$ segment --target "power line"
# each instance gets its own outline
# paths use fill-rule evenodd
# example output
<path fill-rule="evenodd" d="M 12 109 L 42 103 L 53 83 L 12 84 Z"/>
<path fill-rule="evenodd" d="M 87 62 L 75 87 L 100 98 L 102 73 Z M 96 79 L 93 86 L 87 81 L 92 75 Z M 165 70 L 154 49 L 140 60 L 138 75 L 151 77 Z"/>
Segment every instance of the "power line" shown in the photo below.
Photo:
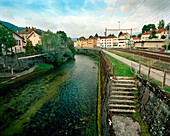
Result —
<path fill-rule="evenodd" d="M 123 23 L 127 22 L 128 19 L 135 13 L 136 13 L 136 11 L 148 0 L 144 0 L 136 9 L 137 10 L 133 10 L 135 11 L 128 17 L 127 18 L 125 21 L 124 20 L 122 24 L 125 24 Z"/>
<path fill-rule="evenodd" d="M 111 17 L 107 25 L 107 27 L 111 19 L 114 12 L 119 0 L 117 0 L 112 12 Z"/>

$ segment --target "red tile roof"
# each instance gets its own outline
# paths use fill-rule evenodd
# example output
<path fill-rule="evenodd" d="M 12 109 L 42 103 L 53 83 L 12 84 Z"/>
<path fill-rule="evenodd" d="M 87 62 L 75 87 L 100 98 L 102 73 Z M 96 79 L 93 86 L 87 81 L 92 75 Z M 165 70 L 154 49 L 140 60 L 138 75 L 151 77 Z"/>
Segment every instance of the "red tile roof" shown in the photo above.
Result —
<path fill-rule="evenodd" d="M 166 28 L 162 29 L 158 29 L 154 30 L 156 33 L 160 33 L 167 30 Z M 148 31 L 142 34 L 143 35 L 149 35 L 153 32 L 152 31 Z"/>
<path fill-rule="evenodd" d="M 140 39 L 137 37 L 132 37 L 132 39 Z"/>
<path fill-rule="evenodd" d="M 26 29 L 19 31 L 18 30 L 18 34 L 29 34 L 33 31 L 34 31 L 38 34 L 41 35 L 41 31 L 40 30 L 28 27 L 26 27 Z"/>
<path fill-rule="evenodd" d="M 128 33 L 124 33 L 122 34 L 118 37 L 123 36 L 127 34 L 130 35 Z"/>

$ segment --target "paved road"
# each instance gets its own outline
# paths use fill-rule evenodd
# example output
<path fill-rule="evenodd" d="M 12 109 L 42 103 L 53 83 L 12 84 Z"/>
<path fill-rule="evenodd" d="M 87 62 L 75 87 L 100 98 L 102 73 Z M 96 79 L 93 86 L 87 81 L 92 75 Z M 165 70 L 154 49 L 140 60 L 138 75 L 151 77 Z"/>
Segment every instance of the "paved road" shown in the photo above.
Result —
<path fill-rule="evenodd" d="M 131 61 L 129 60 L 114 54 L 104 50 L 103 51 L 113 57 L 126 64 L 130 66 L 132 65 L 134 69 L 136 64 L 138 67 L 139 65 L 139 64 L 133 61 Z M 151 69 L 150 76 L 156 80 L 162 82 L 163 80 L 163 78 L 164 72 L 154 69 Z M 148 67 L 141 65 L 141 73 L 145 74 L 146 76 L 148 73 Z M 169 86 L 170 86 L 170 74 L 167 73 L 166 76 L 166 80 L 165 84 Z"/>

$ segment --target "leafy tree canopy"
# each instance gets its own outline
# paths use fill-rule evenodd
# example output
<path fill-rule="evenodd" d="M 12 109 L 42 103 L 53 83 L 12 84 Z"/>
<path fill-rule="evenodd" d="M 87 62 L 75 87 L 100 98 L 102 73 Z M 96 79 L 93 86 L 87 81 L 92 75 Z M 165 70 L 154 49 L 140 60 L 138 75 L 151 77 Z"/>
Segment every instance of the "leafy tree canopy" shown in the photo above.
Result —
<path fill-rule="evenodd" d="M 142 34 L 141 32 L 140 35 L 139 33 L 137 37 L 140 38 Z"/>
<path fill-rule="evenodd" d="M 114 36 L 114 34 L 110 34 L 107 36 Z"/>
<path fill-rule="evenodd" d="M 155 30 L 156 28 L 155 24 L 147 24 L 149 25 L 144 25 L 142 29 L 142 33 L 145 33 L 146 31 L 150 31 L 150 29 Z"/>
<path fill-rule="evenodd" d="M 118 37 L 122 34 L 124 33 L 121 31 L 118 36 Z"/>
<path fill-rule="evenodd" d="M 132 35 L 131 37 L 136 37 L 136 35 Z"/>
<path fill-rule="evenodd" d="M 34 52 L 34 48 L 32 44 L 32 40 L 31 42 L 28 38 L 25 49 L 26 53 L 33 53 Z"/>
<path fill-rule="evenodd" d="M 98 37 L 98 34 L 96 32 L 95 37 Z"/>
<path fill-rule="evenodd" d="M 90 35 L 89 38 L 92 38 L 94 36 Z"/>
<path fill-rule="evenodd" d="M 2 53 L 2 47 L 5 51 L 7 55 L 9 52 L 13 54 L 12 46 L 13 48 L 16 44 L 15 37 L 14 39 L 12 30 L 5 28 L 7 27 L 1 26 L 0 27 L 0 55 L 4 55 Z M 2 46 L 3 43 L 3 48 Z"/>
<path fill-rule="evenodd" d="M 158 25 L 158 29 L 164 28 L 165 24 L 165 22 L 162 18 L 162 20 L 160 20 Z"/>

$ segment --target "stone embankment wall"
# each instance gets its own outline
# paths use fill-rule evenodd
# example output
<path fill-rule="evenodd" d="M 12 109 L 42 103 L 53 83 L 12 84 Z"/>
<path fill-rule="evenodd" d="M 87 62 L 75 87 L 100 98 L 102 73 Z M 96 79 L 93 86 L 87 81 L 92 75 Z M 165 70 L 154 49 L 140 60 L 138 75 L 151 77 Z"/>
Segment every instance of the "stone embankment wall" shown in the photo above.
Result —
<path fill-rule="evenodd" d="M 110 78 L 111 74 L 110 71 L 112 70 L 109 70 L 106 64 L 106 61 L 104 60 L 102 55 L 100 55 L 100 66 L 99 70 L 100 74 L 100 83 L 101 87 L 100 87 L 101 103 L 101 112 L 102 120 L 101 118 L 102 130 L 102 134 L 103 136 L 107 136 L 111 134 L 108 133 L 110 132 L 108 120 L 109 118 L 108 106 L 109 90 L 110 85 L 111 81 Z"/>
<path fill-rule="evenodd" d="M 141 116 L 146 123 L 148 124 L 150 132 L 155 136 L 159 135 L 160 136 L 165 135 L 169 135 L 170 133 L 170 129 L 169 131 L 170 125 L 169 119 L 170 110 L 169 112 L 170 100 L 170 93 L 166 92 L 164 92 L 155 84 L 149 81 L 144 77 L 140 75 L 136 75 L 137 79 L 137 85 L 139 93 L 139 98 L 140 110 Z"/>
<path fill-rule="evenodd" d="M 12 72 L 20 72 L 26 70 L 27 70 L 33 66 L 37 64 L 44 63 L 45 61 L 44 57 L 43 56 L 35 57 L 24 59 L 18 59 L 18 56 L 16 55 L 12 56 L 0 56 L 0 73 L 10 72 L 14 71 Z M 21 55 L 20 57 L 22 57 Z"/>

